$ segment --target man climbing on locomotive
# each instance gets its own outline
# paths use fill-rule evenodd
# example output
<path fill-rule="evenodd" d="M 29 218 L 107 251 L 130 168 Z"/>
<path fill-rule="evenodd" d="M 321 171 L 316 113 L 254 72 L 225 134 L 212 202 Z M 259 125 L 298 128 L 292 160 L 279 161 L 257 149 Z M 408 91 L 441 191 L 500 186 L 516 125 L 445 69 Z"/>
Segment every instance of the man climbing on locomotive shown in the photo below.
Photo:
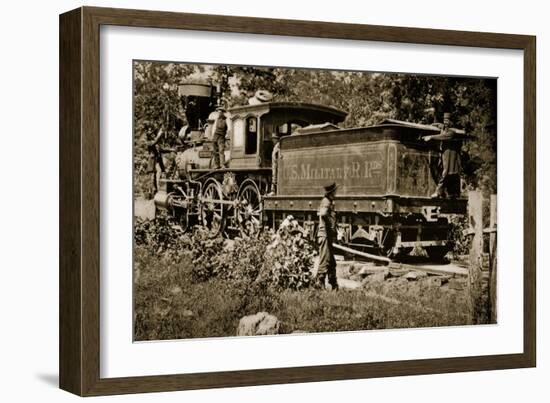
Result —
<path fill-rule="evenodd" d="M 218 107 L 217 110 L 219 114 L 215 122 L 214 127 L 212 139 L 213 143 L 214 163 L 214 168 L 216 169 L 225 168 L 225 141 L 227 130 L 227 124 L 224 112 L 226 111 L 222 107 Z"/>
<path fill-rule="evenodd" d="M 440 143 L 441 158 L 442 172 L 437 185 L 436 191 L 432 194 L 431 198 L 442 198 L 447 195 L 452 198 L 460 197 L 460 176 L 461 170 L 460 153 L 462 142 L 454 129 L 450 127 L 451 123 L 451 113 L 444 113 L 444 119 L 440 134 L 436 135 L 425 136 L 424 141 L 438 140 Z"/>
<path fill-rule="evenodd" d="M 147 143 L 148 158 L 147 160 L 146 173 L 151 176 L 151 189 L 150 191 L 153 196 L 158 190 L 158 184 L 160 177 L 166 170 L 162 156 L 164 150 L 159 147 L 158 144 L 160 140 L 164 133 L 164 128 L 161 126 L 155 138 L 151 141 Z"/>
<path fill-rule="evenodd" d="M 333 242 L 335 242 L 337 237 L 336 224 L 336 215 L 334 207 L 334 199 L 337 188 L 336 182 L 324 187 L 325 193 L 320 205 L 318 213 L 319 217 L 319 226 L 317 235 L 317 239 L 319 246 L 319 262 L 317 274 L 317 282 L 320 287 L 324 289 L 327 277 L 331 290 L 337 290 L 338 286 L 336 272 L 336 263 L 334 253 Z"/>

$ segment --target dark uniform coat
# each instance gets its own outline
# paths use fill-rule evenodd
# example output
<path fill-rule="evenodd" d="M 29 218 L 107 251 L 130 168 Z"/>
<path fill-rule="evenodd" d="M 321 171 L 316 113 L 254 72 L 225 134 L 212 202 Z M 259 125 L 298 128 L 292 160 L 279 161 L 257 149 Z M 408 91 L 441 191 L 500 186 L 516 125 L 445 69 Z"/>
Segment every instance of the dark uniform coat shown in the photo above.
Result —
<path fill-rule="evenodd" d="M 318 276 L 323 282 L 326 275 L 328 277 L 329 283 L 335 288 L 337 288 L 336 269 L 336 262 L 334 256 L 334 251 L 333 244 L 336 240 L 336 217 L 333 200 L 325 196 L 321 202 L 319 210 L 319 225 L 317 237 L 319 248 L 319 257 Z"/>
<path fill-rule="evenodd" d="M 460 174 L 461 170 L 460 155 L 461 145 L 461 141 L 454 139 L 454 132 L 447 130 L 437 137 L 447 137 L 447 139 L 441 138 L 441 146 L 443 171 L 442 176 Z"/>
<path fill-rule="evenodd" d="M 454 198 L 460 194 L 460 178 L 461 168 L 460 153 L 462 144 L 461 140 L 456 138 L 456 132 L 452 129 L 442 129 L 440 135 L 431 136 L 432 139 L 440 141 L 442 171 L 440 179 L 437 185 L 436 195 L 443 196 L 445 191 Z"/>
<path fill-rule="evenodd" d="M 212 138 L 213 144 L 214 162 L 215 168 L 222 168 L 225 164 L 225 138 L 227 131 L 227 124 L 224 116 L 220 116 L 216 121 L 214 127 L 213 140 Z"/>

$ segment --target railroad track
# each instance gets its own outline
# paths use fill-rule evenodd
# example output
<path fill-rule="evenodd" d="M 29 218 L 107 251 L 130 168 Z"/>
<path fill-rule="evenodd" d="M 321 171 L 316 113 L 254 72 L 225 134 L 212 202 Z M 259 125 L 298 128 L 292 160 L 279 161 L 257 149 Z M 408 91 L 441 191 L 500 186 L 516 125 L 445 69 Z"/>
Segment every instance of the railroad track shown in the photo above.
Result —
<path fill-rule="evenodd" d="M 464 266 L 455 263 L 439 264 L 431 262 L 422 261 L 412 262 L 402 262 L 383 256 L 376 255 L 360 251 L 337 244 L 332 244 L 335 248 L 343 252 L 357 256 L 380 265 L 381 269 L 388 268 L 392 270 L 415 271 L 421 271 L 429 274 L 440 275 L 463 276 L 468 276 L 468 268 Z"/>

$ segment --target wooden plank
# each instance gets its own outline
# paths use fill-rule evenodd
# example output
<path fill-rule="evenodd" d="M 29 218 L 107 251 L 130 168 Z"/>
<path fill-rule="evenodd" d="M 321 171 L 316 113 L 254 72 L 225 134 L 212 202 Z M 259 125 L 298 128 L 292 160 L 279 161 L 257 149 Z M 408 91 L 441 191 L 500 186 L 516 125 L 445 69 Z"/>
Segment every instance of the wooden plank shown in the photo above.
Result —
<path fill-rule="evenodd" d="M 490 241 L 489 275 L 488 289 L 489 297 L 489 315 L 491 323 L 497 323 L 497 235 L 496 231 L 497 225 L 497 197 L 495 193 L 490 199 L 490 228 L 491 232 L 489 237 Z"/>
<path fill-rule="evenodd" d="M 496 242 L 497 215 L 497 198 L 496 194 L 492 194 L 490 198 L 490 229 L 489 227 L 490 235 L 490 251 L 493 252 Z"/>
<path fill-rule="evenodd" d="M 59 385 L 61 389 L 80 395 L 82 394 L 82 323 L 81 300 L 82 293 L 81 258 L 82 253 L 81 238 L 81 179 L 81 74 L 82 70 L 81 59 L 82 51 L 81 36 L 81 10 L 77 9 L 60 16 L 59 45 L 60 70 L 59 75 L 59 177 L 60 181 L 59 192 L 59 322 Z"/>
<path fill-rule="evenodd" d="M 430 274 L 440 275 L 468 276 L 468 269 L 453 264 L 441 265 L 412 264 L 392 262 L 388 267 L 392 270 L 402 270 L 419 271 Z"/>
<path fill-rule="evenodd" d="M 524 347 L 523 352 L 524 365 L 530 367 L 536 367 L 536 327 L 537 319 L 536 296 L 536 255 L 537 235 L 536 204 L 537 195 L 536 188 L 537 179 L 536 168 L 536 67 L 536 37 L 531 37 L 524 45 L 524 163 L 524 234 L 523 247 L 524 265 L 523 269 L 524 283 Z"/>
<path fill-rule="evenodd" d="M 371 254 L 363 252 L 334 243 L 333 242 L 333 247 L 334 247 L 343 251 L 357 255 L 365 258 L 368 259 L 382 262 L 389 263 L 391 262 L 391 259 L 381 256 Z"/>
<path fill-rule="evenodd" d="M 470 248 L 468 282 L 468 289 L 469 307 L 471 316 L 472 324 L 477 324 L 482 322 L 483 293 L 482 292 L 483 242 L 483 200 L 481 192 L 477 191 L 470 191 L 468 194 L 468 218 L 470 227 L 470 231 L 473 235 L 471 246 Z"/>
<path fill-rule="evenodd" d="M 100 105 L 100 63 L 99 50 L 100 44 L 99 37 L 100 25 L 88 8 L 82 9 L 82 62 L 81 81 L 82 101 L 81 114 L 82 118 L 81 141 L 82 154 L 81 159 L 81 174 L 82 178 L 81 189 L 81 206 L 82 210 L 81 221 L 82 256 L 80 261 L 82 280 L 82 299 L 80 303 L 82 312 L 82 375 L 82 395 L 89 395 L 100 379 L 100 309 L 99 305 L 100 295 L 100 140 L 100 121 L 99 117 Z"/>

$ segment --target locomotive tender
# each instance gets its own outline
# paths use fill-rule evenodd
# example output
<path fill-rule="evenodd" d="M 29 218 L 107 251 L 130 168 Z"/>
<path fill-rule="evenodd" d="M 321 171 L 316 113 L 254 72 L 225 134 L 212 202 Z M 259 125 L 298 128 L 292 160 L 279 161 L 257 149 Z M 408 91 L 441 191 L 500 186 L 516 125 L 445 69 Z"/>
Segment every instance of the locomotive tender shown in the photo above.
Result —
<path fill-rule="evenodd" d="M 391 256 L 407 254 L 416 246 L 423 247 L 433 260 L 441 259 L 452 246 L 449 241 L 449 215 L 466 213 L 466 199 L 430 198 L 436 187 L 438 176 L 436 165 L 440 157 L 436 142 L 424 142 L 421 137 L 440 133 L 437 127 L 388 119 L 375 126 L 346 129 L 338 128 L 337 124 L 343 122 L 347 114 L 332 107 L 296 102 L 258 102 L 228 109 L 228 141 L 226 146 L 227 168 L 212 169 L 212 147 L 209 137 L 217 113 L 212 106 L 204 106 L 201 113 L 208 124 L 192 127 L 187 137 L 188 148 L 177 156 L 178 178 L 161 179 L 159 190 L 155 197 L 155 207 L 167 210 L 176 216 L 185 230 L 195 224 L 205 225 L 215 233 L 237 231 L 247 234 L 264 225 L 276 228 L 289 215 L 295 217 L 314 237 L 318 218 L 316 213 L 321 199 L 324 185 L 335 181 L 339 187 L 335 202 L 338 224 L 339 244 L 356 251 Z M 209 85 L 185 84 L 180 87 L 180 94 L 187 103 L 195 98 L 207 105 L 205 99 L 213 96 Z M 276 192 L 269 192 L 272 181 L 272 155 L 274 135 L 280 137 L 280 158 L 278 162 Z"/>

